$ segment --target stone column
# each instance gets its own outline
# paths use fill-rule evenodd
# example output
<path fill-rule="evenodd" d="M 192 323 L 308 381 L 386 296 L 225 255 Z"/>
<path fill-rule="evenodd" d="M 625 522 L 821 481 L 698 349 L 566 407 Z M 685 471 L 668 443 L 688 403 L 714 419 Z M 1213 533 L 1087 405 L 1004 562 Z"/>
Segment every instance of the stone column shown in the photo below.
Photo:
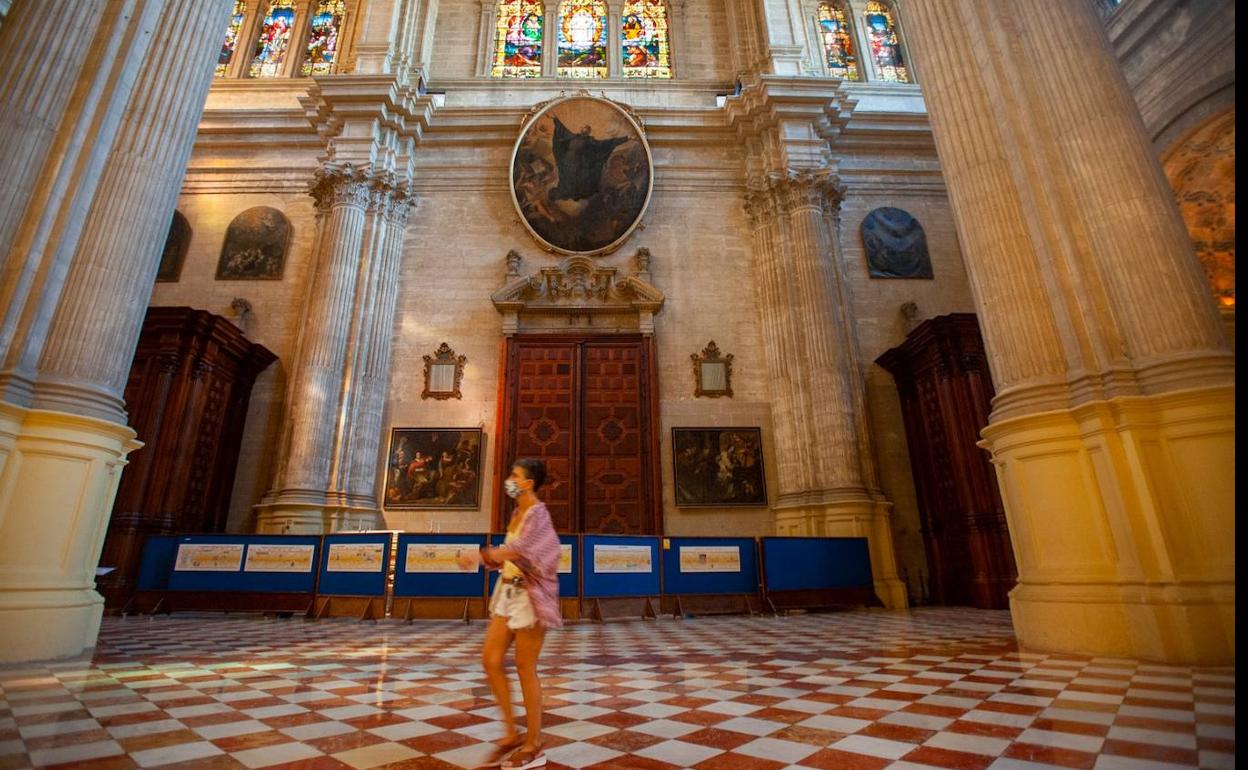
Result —
<path fill-rule="evenodd" d="M 956 0 L 909 0 L 907 24 L 998 390 L 983 441 L 996 466 L 1020 577 L 1010 601 L 1018 637 L 1029 648 L 1190 663 L 1234 663 L 1234 365 L 1186 231 L 1120 70 L 1090 4 L 1076 0 L 967 5 Z"/>
<path fill-rule="evenodd" d="M 624 0 L 608 0 L 608 17 L 607 34 L 608 78 L 621 78 L 623 74 L 622 23 L 622 13 Z"/>
<path fill-rule="evenodd" d="M 94 589 L 94 571 L 125 456 L 139 445 L 126 424 L 120 396 L 209 79 L 229 0 L 202 3 L 186 14 L 175 3 L 135 0 L 106 0 L 102 2 L 22 4 L 3 25 L 0 42 L 17 41 L 24 53 L 0 70 L 0 99 L 19 98 L 0 111 L 0 167 L 17 170 L 4 210 L 15 213 L 4 244 L 5 311 L 0 411 L 0 662 L 73 655 L 94 644 L 104 601 Z M 156 22 L 177 7 L 184 24 L 162 26 Z M 73 45 L 56 55 L 60 35 L 68 35 Z M 38 81 L 31 81 L 29 66 L 37 66 Z"/>
<path fill-rule="evenodd" d="M 257 532 L 322 532 L 338 515 L 350 515 L 346 492 L 339 479 L 343 450 L 344 399 L 350 380 L 348 357 L 353 354 L 353 322 L 362 281 L 361 262 L 372 181 L 366 171 L 347 165 L 328 164 L 319 170 L 311 192 L 317 204 L 318 221 L 311 289 L 301 325 L 301 336 L 286 396 L 284 425 L 273 487 L 258 506 Z"/>

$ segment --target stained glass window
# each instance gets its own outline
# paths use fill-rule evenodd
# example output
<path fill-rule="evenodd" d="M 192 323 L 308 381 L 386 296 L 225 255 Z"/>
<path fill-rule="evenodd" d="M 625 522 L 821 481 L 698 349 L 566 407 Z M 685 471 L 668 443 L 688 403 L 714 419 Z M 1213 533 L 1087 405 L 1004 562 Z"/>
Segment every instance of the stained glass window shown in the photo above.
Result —
<path fill-rule="evenodd" d="M 301 73 L 305 76 L 329 74 L 337 57 L 342 21 L 345 11 L 345 0 L 318 0 L 310 22 L 310 31 Z"/>
<path fill-rule="evenodd" d="M 829 74 L 845 80 L 857 81 L 861 79 L 859 72 L 852 31 L 848 21 L 849 15 L 842 0 L 827 0 L 818 5 L 818 20 L 825 61 Z"/>
<path fill-rule="evenodd" d="M 879 80 L 897 82 L 911 82 L 902 54 L 900 42 L 893 14 L 889 6 L 876 0 L 867 3 L 865 12 L 866 32 L 870 53 Z"/>
<path fill-rule="evenodd" d="M 630 78 L 671 78 L 670 50 L 667 8 L 664 0 L 628 0 L 623 7 L 622 20 L 622 41 L 623 75 Z"/>
<path fill-rule="evenodd" d="M 603 0 L 565 0 L 561 5 L 558 23 L 558 54 L 557 73 L 559 77 L 580 78 L 606 78 L 608 74 L 607 51 L 607 6 Z"/>
<path fill-rule="evenodd" d="M 235 0 L 223 43 L 220 50 L 215 72 L 217 76 L 225 75 L 235 50 L 241 28 L 246 12 L 246 0 Z"/>
<path fill-rule="evenodd" d="M 280 75 L 289 47 L 295 19 L 294 0 L 271 0 L 268 11 L 263 21 L 256 44 L 254 56 L 248 74 L 252 77 L 272 77 Z"/>
<path fill-rule="evenodd" d="M 494 61 L 491 72 L 492 77 L 540 77 L 543 41 L 544 5 L 536 0 L 508 0 L 500 5 L 496 25 Z"/>

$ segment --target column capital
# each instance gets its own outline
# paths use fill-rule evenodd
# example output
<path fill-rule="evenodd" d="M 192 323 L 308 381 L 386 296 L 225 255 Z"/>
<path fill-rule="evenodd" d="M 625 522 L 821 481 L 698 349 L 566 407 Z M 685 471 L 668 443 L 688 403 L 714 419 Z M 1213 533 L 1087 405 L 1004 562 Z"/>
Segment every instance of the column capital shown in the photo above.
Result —
<path fill-rule="evenodd" d="M 318 215 L 323 215 L 337 205 L 347 205 L 363 209 L 369 206 L 371 194 L 372 180 L 371 175 L 367 169 L 355 167 L 351 164 L 326 163 L 317 169 L 308 191 L 314 199 Z"/>
<path fill-rule="evenodd" d="M 836 176 L 829 169 L 790 169 L 782 172 L 773 172 L 767 176 L 767 185 L 780 207 L 785 211 L 791 212 L 806 208 L 822 211 L 837 211 L 844 196 L 844 187 Z"/>

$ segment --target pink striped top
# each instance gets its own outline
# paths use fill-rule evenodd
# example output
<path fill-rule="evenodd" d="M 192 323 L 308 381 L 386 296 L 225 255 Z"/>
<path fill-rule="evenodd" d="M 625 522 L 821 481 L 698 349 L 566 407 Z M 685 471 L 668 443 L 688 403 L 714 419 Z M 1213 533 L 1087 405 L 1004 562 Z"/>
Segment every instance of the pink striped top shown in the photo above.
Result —
<path fill-rule="evenodd" d="M 517 537 L 507 545 L 518 553 L 520 557 L 513 562 L 522 570 L 537 619 L 547 628 L 561 628 L 563 624 L 559 602 L 558 569 L 560 553 L 560 543 L 549 512 L 543 502 L 537 502 L 527 511 Z"/>

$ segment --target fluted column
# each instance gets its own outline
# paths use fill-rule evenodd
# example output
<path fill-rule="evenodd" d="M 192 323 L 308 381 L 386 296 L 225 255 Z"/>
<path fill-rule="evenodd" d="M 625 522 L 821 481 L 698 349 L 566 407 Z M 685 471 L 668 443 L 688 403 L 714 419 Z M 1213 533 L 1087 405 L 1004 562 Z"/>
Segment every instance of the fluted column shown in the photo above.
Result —
<path fill-rule="evenodd" d="M 1010 601 L 1017 634 L 1025 647 L 1183 662 L 1234 662 L 1234 362 L 1184 227 L 1135 105 L 1091 5 L 1080 0 L 967 5 L 956 0 L 908 0 L 907 25 L 970 277 L 997 393 L 983 443 L 996 465 L 1020 577 Z"/>
<path fill-rule="evenodd" d="M 75 655 L 95 643 L 103 602 L 93 585 L 105 528 L 127 454 L 139 446 L 126 422 L 120 397 L 212 67 L 229 0 L 198 3 L 192 12 L 164 0 L 50 1 L 19 3 L 0 29 L 0 45 L 7 53 L 0 70 L 0 169 L 9 174 L 0 211 L 0 315 L 0 618 L 0 662 Z M 182 24 L 159 24 L 162 15 L 176 12 Z"/>
<path fill-rule="evenodd" d="M 839 191 L 827 169 L 776 172 L 754 180 L 746 205 L 753 221 L 757 295 L 772 381 L 772 407 L 780 492 L 774 507 L 778 534 L 867 537 L 877 593 L 889 607 L 906 606 L 905 590 L 897 575 L 889 516 L 892 506 L 877 490 L 867 489 L 862 462 L 866 437 L 855 411 L 855 389 L 861 386 L 849 334 L 852 321 L 843 293 L 834 232 L 829 230 L 829 210 L 839 206 Z"/>
<path fill-rule="evenodd" d="M 122 396 L 167 232 L 212 76 L 211 63 L 219 47 L 230 3 L 226 0 L 210 0 L 179 10 L 179 24 L 159 25 L 121 123 L 116 143 L 107 161 L 63 289 L 38 368 L 33 406 L 126 423 L 126 413 Z"/>

